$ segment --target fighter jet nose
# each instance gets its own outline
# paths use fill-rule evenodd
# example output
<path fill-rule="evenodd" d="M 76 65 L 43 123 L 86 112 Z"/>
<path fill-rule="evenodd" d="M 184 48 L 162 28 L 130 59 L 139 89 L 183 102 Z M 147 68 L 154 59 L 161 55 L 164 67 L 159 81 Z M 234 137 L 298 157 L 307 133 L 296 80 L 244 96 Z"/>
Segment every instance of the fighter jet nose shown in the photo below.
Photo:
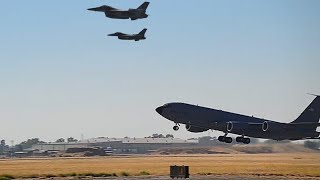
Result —
<path fill-rule="evenodd" d="M 98 7 L 94 8 L 90 8 L 86 10 L 93 11 L 102 11 L 102 8 L 101 7 Z"/>
<path fill-rule="evenodd" d="M 157 112 L 161 115 L 163 111 L 163 107 L 162 106 L 157 108 L 156 107 L 156 112 Z"/>
<path fill-rule="evenodd" d="M 108 36 L 117 36 L 117 34 L 115 33 L 111 34 L 108 34 Z"/>

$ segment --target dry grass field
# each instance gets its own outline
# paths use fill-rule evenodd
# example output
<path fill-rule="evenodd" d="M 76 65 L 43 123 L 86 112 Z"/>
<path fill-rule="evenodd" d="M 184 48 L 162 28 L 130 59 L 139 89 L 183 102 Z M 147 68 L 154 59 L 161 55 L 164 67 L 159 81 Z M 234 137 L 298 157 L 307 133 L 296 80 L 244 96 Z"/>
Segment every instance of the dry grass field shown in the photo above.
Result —
<path fill-rule="evenodd" d="M 141 171 L 145 171 L 153 175 L 169 175 L 169 165 L 189 165 L 191 175 L 200 174 L 235 175 L 243 175 L 284 176 L 315 177 L 320 177 L 320 153 L 291 153 L 289 154 L 235 154 L 213 155 L 190 155 L 168 156 L 147 156 L 109 157 L 79 158 L 56 158 L 34 159 L 4 159 L 0 160 L 0 174 L 8 174 L 17 177 L 44 176 L 48 174 L 59 175 L 59 174 L 76 173 L 116 173 L 119 175 L 124 172 L 134 175 L 138 175 Z"/>

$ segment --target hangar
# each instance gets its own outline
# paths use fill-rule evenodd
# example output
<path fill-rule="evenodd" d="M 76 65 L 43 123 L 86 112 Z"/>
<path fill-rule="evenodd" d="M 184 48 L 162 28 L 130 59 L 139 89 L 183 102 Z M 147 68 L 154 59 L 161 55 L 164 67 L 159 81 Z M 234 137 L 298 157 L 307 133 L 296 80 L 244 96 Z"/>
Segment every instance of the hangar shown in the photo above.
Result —
<path fill-rule="evenodd" d="M 81 148 L 100 147 L 106 149 L 112 149 L 114 154 L 142 154 L 152 152 L 157 150 L 161 148 L 174 147 L 185 147 L 196 146 L 199 144 L 199 140 L 185 140 L 177 138 L 121 138 L 117 138 L 100 137 L 96 138 L 93 138 L 70 143 L 45 143 L 33 145 L 31 149 L 35 149 L 43 151 L 65 151 L 70 148 Z"/>

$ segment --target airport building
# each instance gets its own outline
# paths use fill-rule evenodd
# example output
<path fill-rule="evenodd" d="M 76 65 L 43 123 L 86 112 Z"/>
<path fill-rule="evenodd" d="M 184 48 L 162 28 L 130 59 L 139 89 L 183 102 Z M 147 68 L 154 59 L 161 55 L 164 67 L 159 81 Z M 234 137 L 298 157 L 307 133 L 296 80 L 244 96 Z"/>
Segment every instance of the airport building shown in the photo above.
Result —
<path fill-rule="evenodd" d="M 83 140 L 75 143 L 46 143 L 34 145 L 33 144 L 32 149 L 36 149 L 42 151 L 67 151 L 68 149 L 83 148 L 88 148 L 99 147 L 104 149 L 108 149 L 109 152 L 111 148 L 114 154 L 142 154 L 152 152 L 157 150 L 161 148 L 176 147 L 184 147 L 197 146 L 200 142 L 197 140 L 185 140 L 177 138 L 118 138 L 98 137 L 100 138 L 95 138 Z"/>

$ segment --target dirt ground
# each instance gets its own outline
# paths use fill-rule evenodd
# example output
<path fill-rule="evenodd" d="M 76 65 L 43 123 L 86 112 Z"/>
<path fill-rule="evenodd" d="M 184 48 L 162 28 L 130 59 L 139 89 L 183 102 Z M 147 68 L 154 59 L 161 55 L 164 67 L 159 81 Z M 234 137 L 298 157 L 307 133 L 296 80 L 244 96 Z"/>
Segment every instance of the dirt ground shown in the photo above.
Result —
<path fill-rule="evenodd" d="M 295 180 L 313 180 L 320 179 L 320 177 L 305 177 L 285 176 L 244 176 L 224 175 L 211 175 L 207 176 L 203 175 L 195 175 L 188 178 L 191 180 L 213 180 L 211 179 L 218 180 L 268 180 L 274 180 L 272 179 L 279 180 L 286 180 L 290 179 Z M 140 176 L 136 177 L 120 177 L 100 178 L 85 177 L 79 178 L 48 178 L 51 180 L 148 180 L 173 180 L 168 176 Z M 28 179 L 31 180 L 38 180 L 37 178 L 35 179 Z"/>
<path fill-rule="evenodd" d="M 188 165 L 190 168 L 191 179 L 320 179 L 320 153 L 289 153 L 287 154 L 242 154 L 190 155 L 158 156 L 151 155 L 143 156 L 115 157 L 71 158 L 46 158 L 12 159 L 6 159 L 0 160 L 0 175 L 11 175 L 17 178 L 22 177 L 26 178 L 31 177 L 54 177 L 53 179 L 75 179 L 80 176 L 80 179 L 92 179 L 94 178 L 82 177 L 86 174 L 93 174 L 106 173 L 115 174 L 119 177 L 101 178 L 94 179 L 168 179 L 170 165 Z M 75 173 L 77 177 L 71 177 L 69 173 Z M 151 176 L 145 176 L 148 172 Z"/>

